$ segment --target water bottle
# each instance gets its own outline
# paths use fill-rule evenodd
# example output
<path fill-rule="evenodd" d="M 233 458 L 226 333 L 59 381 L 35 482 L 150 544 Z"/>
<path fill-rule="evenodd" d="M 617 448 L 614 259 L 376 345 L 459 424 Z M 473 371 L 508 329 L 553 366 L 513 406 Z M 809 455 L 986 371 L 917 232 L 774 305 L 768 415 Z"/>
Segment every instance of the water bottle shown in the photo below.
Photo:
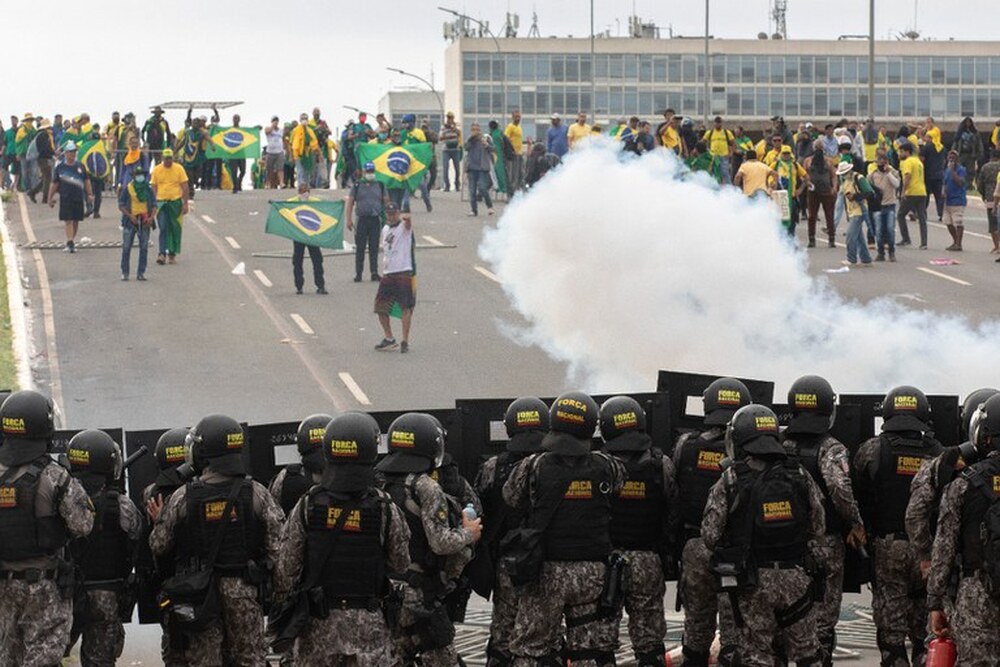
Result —
<path fill-rule="evenodd" d="M 954 667 L 956 660 L 956 645 L 952 639 L 937 637 L 929 642 L 926 660 L 926 667 Z"/>
<path fill-rule="evenodd" d="M 472 503 L 468 503 L 463 510 L 463 516 L 470 521 L 477 519 L 477 513 Z"/>

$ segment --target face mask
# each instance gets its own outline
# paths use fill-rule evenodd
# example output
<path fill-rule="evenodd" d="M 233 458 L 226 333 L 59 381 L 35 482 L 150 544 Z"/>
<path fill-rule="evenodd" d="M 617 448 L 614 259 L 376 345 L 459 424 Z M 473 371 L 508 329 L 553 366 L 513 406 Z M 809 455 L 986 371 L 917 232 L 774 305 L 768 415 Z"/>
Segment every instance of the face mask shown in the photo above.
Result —
<path fill-rule="evenodd" d="M 145 183 L 146 179 L 145 176 L 138 175 L 140 176 L 135 176 L 134 179 L 136 182 L 140 184 Z"/>
<path fill-rule="evenodd" d="M 366 173 L 365 172 L 364 177 L 365 180 L 370 182 L 375 180 L 375 174 L 373 173 Z"/>

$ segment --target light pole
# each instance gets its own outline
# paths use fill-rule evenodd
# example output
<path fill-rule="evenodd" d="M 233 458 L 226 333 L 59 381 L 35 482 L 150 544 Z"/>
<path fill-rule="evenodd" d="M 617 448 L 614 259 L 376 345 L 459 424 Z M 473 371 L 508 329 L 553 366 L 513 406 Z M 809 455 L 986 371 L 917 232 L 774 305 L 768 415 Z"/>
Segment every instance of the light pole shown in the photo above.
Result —
<path fill-rule="evenodd" d="M 413 78 L 423 83 L 435 96 L 438 102 L 441 114 L 439 124 L 439 129 L 444 122 L 445 116 L 443 101 L 438 91 L 434 89 L 433 85 L 423 78 L 418 75 L 408 72 L 398 68 L 386 67 L 387 70 L 401 75 Z"/>
<path fill-rule="evenodd" d="M 704 44 L 704 97 L 703 120 L 705 127 L 708 127 L 710 86 L 711 68 L 709 60 L 709 8 L 710 0 L 705 0 L 705 21 Z"/>
<path fill-rule="evenodd" d="M 499 41 L 494 33 L 490 30 L 489 26 L 480 20 L 465 14 L 449 8 L 438 6 L 437 9 L 461 19 L 471 21 L 475 23 L 489 35 L 493 40 L 498 56 L 502 54 Z M 503 77 L 501 81 L 503 101 L 501 107 L 501 122 L 505 118 L 507 111 L 507 103 L 506 64 L 504 62 L 504 68 Z"/>
<path fill-rule="evenodd" d="M 870 0 L 869 5 L 869 32 L 868 75 L 869 79 L 868 84 L 868 120 L 873 122 L 874 116 L 874 64 L 875 30 L 875 0 Z"/>

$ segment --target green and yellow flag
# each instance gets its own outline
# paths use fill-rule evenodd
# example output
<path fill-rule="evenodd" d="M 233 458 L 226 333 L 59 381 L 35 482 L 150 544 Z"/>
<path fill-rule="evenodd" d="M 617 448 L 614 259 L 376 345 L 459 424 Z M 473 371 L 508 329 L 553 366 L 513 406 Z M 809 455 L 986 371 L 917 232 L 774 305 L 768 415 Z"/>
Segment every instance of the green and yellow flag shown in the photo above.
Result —
<path fill-rule="evenodd" d="M 345 202 L 315 201 L 272 201 L 270 211 L 266 221 L 265 232 L 284 237 L 308 245 L 340 250 L 343 248 L 343 227 L 342 220 Z"/>
<path fill-rule="evenodd" d="M 93 139 L 95 140 L 83 141 L 78 148 L 78 158 L 85 170 L 91 178 L 101 179 L 105 179 L 109 177 L 111 172 L 111 167 L 104 143 L 101 139 Z"/>
<path fill-rule="evenodd" d="M 259 128 L 225 127 L 215 126 L 211 128 L 211 138 L 206 155 L 208 159 L 259 159 L 260 153 Z"/>
<path fill-rule="evenodd" d="M 359 167 L 370 161 L 374 163 L 376 178 L 388 188 L 408 188 L 411 192 L 418 188 L 433 157 L 433 146 L 429 143 L 421 143 L 405 145 L 364 143 L 358 146 Z"/>

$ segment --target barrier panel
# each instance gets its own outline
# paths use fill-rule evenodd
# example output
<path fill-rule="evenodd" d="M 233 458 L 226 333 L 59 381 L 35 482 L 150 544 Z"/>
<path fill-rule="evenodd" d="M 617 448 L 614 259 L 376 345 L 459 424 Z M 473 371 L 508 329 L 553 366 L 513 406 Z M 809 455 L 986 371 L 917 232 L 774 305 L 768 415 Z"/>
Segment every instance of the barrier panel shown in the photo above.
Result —
<path fill-rule="evenodd" d="M 958 396 L 950 395 L 927 395 L 931 410 L 931 424 L 934 435 L 944 446 L 954 446 L 960 443 L 960 405 Z M 885 394 L 845 394 L 838 397 L 842 404 L 855 404 L 861 406 L 862 442 L 879 434 L 881 430 L 881 409 Z"/>

